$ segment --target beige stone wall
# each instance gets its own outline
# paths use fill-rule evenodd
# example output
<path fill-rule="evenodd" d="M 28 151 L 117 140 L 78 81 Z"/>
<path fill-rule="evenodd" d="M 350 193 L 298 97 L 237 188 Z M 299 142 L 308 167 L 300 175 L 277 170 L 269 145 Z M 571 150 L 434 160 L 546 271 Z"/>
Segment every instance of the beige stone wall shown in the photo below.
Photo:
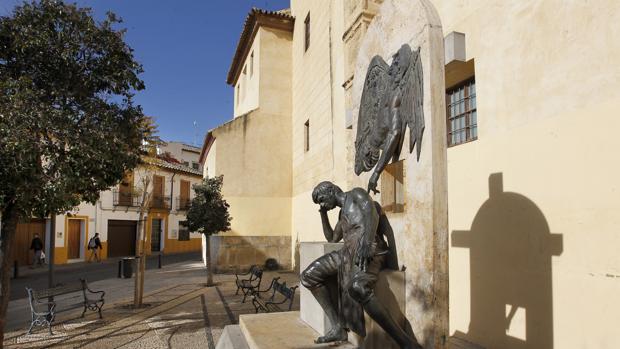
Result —
<path fill-rule="evenodd" d="M 259 90 L 259 84 L 261 72 L 257 69 L 260 65 L 259 63 L 261 52 L 261 41 L 263 30 L 258 31 L 247 56 L 243 64 L 240 75 L 233 85 L 234 87 L 234 100 L 233 115 L 236 117 L 247 113 L 259 107 L 259 92 L 263 92 Z M 253 53 L 253 66 L 250 70 L 252 51 Z"/>
<path fill-rule="evenodd" d="M 324 0 L 316 1 L 298 1 L 292 0 L 291 5 L 292 13 L 296 18 L 292 51 L 293 61 L 293 118 L 292 122 L 293 172 L 293 244 L 297 241 L 324 241 L 316 205 L 312 203 L 311 192 L 314 186 L 324 180 L 331 180 L 340 185 L 344 185 L 346 148 L 345 142 L 349 132 L 344 126 L 345 113 L 344 106 L 344 92 L 341 86 L 344 81 L 344 52 L 342 38 L 344 30 L 344 3 Z M 304 51 L 304 20 L 309 12 L 311 21 L 310 46 L 308 50 Z M 309 120 L 309 151 L 304 151 L 304 123 Z"/>
<path fill-rule="evenodd" d="M 211 255 L 214 256 L 214 264 L 216 272 L 237 272 L 240 270 L 247 270 L 254 264 L 264 265 L 265 261 L 269 258 L 274 258 L 278 261 L 280 268 L 286 270 L 291 268 L 290 240 L 290 236 L 237 236 L 215 235 L 210 238 L 211 248 Z"/>
<path fill-rule="evenodd" d="M 474 59 L 478 100 L 479 140 L 448 149 L 450 249 L 450 334 L 459 332 L 488 348 L 617 348 L 620 342 L 616 334 L 620 316 L 619 292 L 620 256 L 617 252 L 620 200 L 618 180 L 620 173 L 617 151 L 620 147 L 620 138 L 616 136 L 620 123 L 616 110 L 620 97 L 618 86 L 620 79 L 620 43 L 614 34 L 620 32 L 620 3 L 616 1 L 579 2 L 575 1 L 435 1 L 446 34 L 455 31 L 465 33 L 467 59 Z"/>
<path fill-rule="evenodd" d="M 242 109 L 235 109 L 235 118 L 213 130 L 212 134 L 216 139 L 205 160 L 208 176 L 224 175 L 223 194 L 230 206 L 231 230 L 218 235 L 224 247 L 213 250 L 220 269 L 233 268 L 250 264 L 263 264 L 267 256 L 277 258 L 285 267 L 290 267 L 291 205 L 292 180 L 291 113 L 291 59 L 290 55 L 292 34 L 284 31 L 260 27 L 252 45 L 254 52 L 253 78 L 256 82 L 248 93 L 256 98 L 256 105 Z M 269 241 L 286 241 L 280 248 L 286 256 L 270 253 L 273 244 Z M 230 257 L 230 249 L 240 253 L 237 257 Z M 252 243 L 240 243 L 244 241 L 260 244 L 248 249 Z"/>

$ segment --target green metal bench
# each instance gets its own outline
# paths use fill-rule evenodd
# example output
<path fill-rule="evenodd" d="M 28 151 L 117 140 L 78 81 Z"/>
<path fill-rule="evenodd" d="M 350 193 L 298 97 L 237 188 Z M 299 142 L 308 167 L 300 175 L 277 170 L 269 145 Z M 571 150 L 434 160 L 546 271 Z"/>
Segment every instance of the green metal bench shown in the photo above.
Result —
<path fill-rule="evenodd" d="M 86 279 L 80 279 L 80 281 L 42 290 L 36 290 L 26 287 L 29 298 L 32 319 L 28 332 L 30 335 L 34 326 L 47 326 L 51 335 L 52 333 L 51 327 L 57 313 L 83 307 L 82 318 L 88 310 L 99 312 L 99 318 L 102 318 L 102 308 L 104 304 L 105 291 L 94 291 L 89 288 Z M 67 299 L 55 300 L 51 302 L 48 301 L 49 297 L 54 297 L 74 293 L 81 292 L 82 296 L 80 302 L 66 305 L 61 308 L 58 307 L 58 302 L 68 301 L 73 299 Z"/>
<path fill-rule="evenodd" d="M 286 282 L 281 283 L 278 281 L 281 277 L 277 277 L 273 279 L 269 288 L 265 290 L 257 290 L 252 293 L 252 302 L 255 308 L 256 314 L 260 311 L 269 312 L 267 313 L 274 312 L 291 311 L 296 290 L 299 286 L 287 287 Z M 286 307 L 286 302 L 288 302 L 288 307 Z"/>

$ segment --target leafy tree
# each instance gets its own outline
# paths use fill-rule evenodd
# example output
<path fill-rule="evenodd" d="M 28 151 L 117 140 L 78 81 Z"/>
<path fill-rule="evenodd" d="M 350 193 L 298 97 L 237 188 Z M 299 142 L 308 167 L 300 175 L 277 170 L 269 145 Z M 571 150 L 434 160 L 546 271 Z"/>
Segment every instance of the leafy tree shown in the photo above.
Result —
<path fill-rule="evenodd" d="M 202 183 L 193 186 L 195 196 L 192 200 L 191 205 L 187 213 L 187 223 L 189 231 L 199 232 L 205 235 L 206 241 L 207 283 L 209 286 L 213 284 L 212 275 L 212 265 L 210 253 L 210 236 L 217 233 L 230 230 L 230 224 L 231 218 L 228 211 L 229 205 L 223 198 L 221 193 L 221 189 L 223 182 L 223 176 L 219 176 L 212 178 L 205 178 Z"/>
<path fill-rule="evenodd" d="M 108 13 L 106 19 L 97 22 L 89 9 L 66 4 L 61 1 L 42 0 L 17 6 L 10 16 L 0 17 L 0 213 L 2 217 L 2 248 L 0 322 L 0 349 L 3 341 L 5 321 L 9 294 L 9 267 L 13 254 L 11 247 L 14 240 L 17 221 L 34 216 L 43 217 L 63 213 L 84 202 L 94 203 L 99 197 L 99 192 L 116 184 L 122 179 L 124 172 L 138 165 L 143 154 L 142 142 L 149 132 L 141 107 L 133 104 L 133 93 L 145 87 L 138 75 L 143 71 L 141 65 L 133 59 L 133 51 L 123 40 L 124 31 L 113 28 L 121 22 L 113 13 Z"/>

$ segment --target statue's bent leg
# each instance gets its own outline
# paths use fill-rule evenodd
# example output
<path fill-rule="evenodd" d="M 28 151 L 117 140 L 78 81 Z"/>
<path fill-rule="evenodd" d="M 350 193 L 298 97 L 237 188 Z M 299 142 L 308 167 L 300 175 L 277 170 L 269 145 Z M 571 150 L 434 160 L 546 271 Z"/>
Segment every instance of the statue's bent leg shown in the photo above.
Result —
<path fill-rule="evenodd" d="M 380 325 L 382 329 L 392 337 L 398 344 L 401 348 L 414 349 L 422 349 L 422 346 L 417 342 L 415 338 L 411 338 L 397 322 L 393 318 L 383 304 L 379 300 L 374 293 L 374 287 L 378 276 L 379 266 L 377 263 L 371 263 L 368 272 L 364 272 L 360 271 L 356 273 L 352 280 L 348 289 L 349 295 L 363 306 L 364 309 L 372 319 Z"/>
<path fill-rule="evenodd" d="M 312 292 L 313 295 L 325 312 L 331 324 L 331 329 L 325 335 L 318 338 L 315 342 L 320 343 L 324 343 L 338 341 L 347 340 L 347 332 L 343 327 L 330 295 L 330 291 L 326 285 L 326 281 L 330 277 L 337 275 L 341 260 L 340 255 L 338 251 L 333 251 L 319 258 L 310 264 L 301 274 L 301 284 Z"/>

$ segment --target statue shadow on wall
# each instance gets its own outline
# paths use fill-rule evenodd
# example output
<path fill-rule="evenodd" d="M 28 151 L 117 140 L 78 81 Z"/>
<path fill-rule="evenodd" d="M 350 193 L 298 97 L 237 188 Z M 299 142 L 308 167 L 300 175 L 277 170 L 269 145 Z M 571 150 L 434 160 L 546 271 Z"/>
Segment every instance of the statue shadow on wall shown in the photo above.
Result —
<path fill-rule="evenodd" d="M 563 251 L 562 235 L 551 233 L 544 215 L 534 202 L 523 195 L 503 190 L 503 173 L 494 173 L 489 176 L 489 198 L 479 209 L 473 221 L 470 231 L 452 231 L 452 248 L 469 248 L 470 264 L 470 321 L 468 333 L 457 332 L 453 335 L 488 348 L 504 348 L 508 349 L 533 348 L 548 349 L 553 348 L 553 304 L 552 281 L 552 256 L 559 256 Z"/>

